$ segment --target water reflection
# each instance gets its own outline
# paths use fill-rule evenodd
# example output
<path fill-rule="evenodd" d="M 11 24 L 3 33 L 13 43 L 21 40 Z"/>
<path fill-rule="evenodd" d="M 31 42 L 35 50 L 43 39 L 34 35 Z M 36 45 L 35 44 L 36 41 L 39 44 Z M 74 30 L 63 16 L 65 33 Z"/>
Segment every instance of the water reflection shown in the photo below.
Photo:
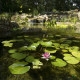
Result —
<path fill-rule="evenodd" d="M 40 22 L 39 23 L 37 22 L 38 23 L 31 21 L 29 23 L 27 23 L 27 25 L 23 25 L 24 26 L 23 29 L 25 32 L 27 29 L 34 28 L 36 31 L 38 28 L 41 28 L 42 30 L 50 30 L 51 29 L 51 31 L 53 30 L 54 32 L 56 29 L 57 31 L 64 31 L 65 32 L 71 33 L 72 32 L 72 33 L 80 33 L 80 23 L 76 23 L 75 25 L 73 25 L 73 27 L 69 25 L 70 23 L 67 26 L 69 27 L 63 28 L 63 27 L 60 28 L 59 26 L 50 26 L 51 25 L 45 24 L 46 23 Z M 60 26 L 63 26 L 64 25 L 64 23 L 63 24 L 60 21 L 59 24 L 61 24 Z M 58 24 L 58 23 L 57 24 Z M 66 26 L 66 25 L 65 25 Z M 37 28 L 37 29 L 36 28 Z"/>

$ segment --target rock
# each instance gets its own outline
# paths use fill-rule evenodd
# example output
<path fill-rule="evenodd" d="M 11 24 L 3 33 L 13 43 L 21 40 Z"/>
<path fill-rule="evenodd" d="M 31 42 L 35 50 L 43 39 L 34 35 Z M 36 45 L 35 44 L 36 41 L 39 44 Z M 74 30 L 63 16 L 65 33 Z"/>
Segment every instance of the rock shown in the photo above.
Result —
<path fill-rule="evenodd" d="M 8 37 L 12 36 L 13 32 L 14 34 L 14 29 L 16 29 L 16 31 L 19 27 L 19 25 L 15 22 L 10 22 L 6 20 L 3 20 L 5 21 L 1 23 L 0 26 L 0 38 Z M 5 23 L 4 24 L 4 22 L 5 22 Z"/>
<path fill-rule="evenodd" d="M 80 21 L 80 11 L 76 14 L 78 14 L 78 17 Z"/>
<path fill-rule="evenodd" d="M 76 33 L 80 33 L 80 23 L 77 22 L 75 26 L 76 27 L 75 32 Z"/>

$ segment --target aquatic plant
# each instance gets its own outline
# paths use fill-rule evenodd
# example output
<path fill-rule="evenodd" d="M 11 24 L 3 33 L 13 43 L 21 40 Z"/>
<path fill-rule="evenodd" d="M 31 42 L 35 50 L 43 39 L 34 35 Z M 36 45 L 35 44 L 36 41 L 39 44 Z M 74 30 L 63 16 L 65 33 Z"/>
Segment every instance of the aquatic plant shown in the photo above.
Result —
<path fill-rule="evenodd" d="M 13 64 L 9 66 L 9 68 L 12 74 L 22 74 L 28 71 L 29 71 L 30 67 L 31 66 L 24 66 L 28 64 L 27 62 L 15 62 L 17 63 L 13 63 Z"/>
<path fill-rule="evenodd" d="M 49 60 L 50 56 L 50 53 L 46 52 L 44 54 L 43 53 L 41 58 L 47 60 Z"/>
<path fill-rule="evenodd" d="M 51 62 L 53 66 L 63 67 L 66 66 L 67 63 L 61 59 L 57 58 L 56 59 L 54 62 Z"/>
<path fill-rule="evenodd" d="M 45 60 L 51 67 L 57 66 L 55 67 L 63 67 L 67 65 L 68 64 L 73 64 L 71 65 L 78 64 L 80 61 L 80 47 L 78 46 L 70 46 L 71 42 L 72 44 L 72 39 L 71 41 L 66 39 L 62 41 L 61 39 L 55 40 L 52 39 L 54 38 L 50 39 L 41 39 L 43 40 L 37 39 L 35 42 L 35 37 L 32 43 L 32 41 L 31 41 L 32 39 L 31 37 L 31 40 L 29 38 L 30 37 L 28 37 L 27 36 L 25 40 L 27 41 L 27 38 L 28 38 L 31 42 L 31 43 L 27 44 L 28 45 L 22 44 L 23 45 L 19 47 L 18 43 L 22 41 L 23 42 L 25 42 L 21 40 L 23 39 L 19 40 L 12 40 L 4 41 L 2 42 L 5 47 L 9 47 L 8 53 L 10 53 L 10 58 L 11 56 L 14 60 L 14 63 L 9 66 L 9 69 L 12 74 L 23 74 L 27 72 L 32 69 L 41 69 L 44 64 L 47 66 L 49 66 L 45 64 Z M 18 45 L 18 47 L 14 46 L 17 45 Z M 62 42 L 59 42 L 60 41 Z M 14 45 L 11 45 L 12 44 Z"/>

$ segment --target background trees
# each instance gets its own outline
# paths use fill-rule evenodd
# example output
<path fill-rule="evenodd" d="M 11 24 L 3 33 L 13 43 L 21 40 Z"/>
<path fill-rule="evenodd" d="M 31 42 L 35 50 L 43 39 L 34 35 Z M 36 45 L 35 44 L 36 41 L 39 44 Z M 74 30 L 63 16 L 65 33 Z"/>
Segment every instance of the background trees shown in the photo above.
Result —
<path fill-rule="evenodd" d="M 47 12 L 50 11 L 48 12 L 53 11 L 53 9 L 60 10 L 58 11 L 63 11 L 77 8 L 79 9 L 80 7 L 80 0 L 0 0 L 0 12 L 18 12 L 22 10 L 22 12 L 34 12 L 34 10 L 37 10 L 39 13 L 47 11 L 45 12 Z"/>

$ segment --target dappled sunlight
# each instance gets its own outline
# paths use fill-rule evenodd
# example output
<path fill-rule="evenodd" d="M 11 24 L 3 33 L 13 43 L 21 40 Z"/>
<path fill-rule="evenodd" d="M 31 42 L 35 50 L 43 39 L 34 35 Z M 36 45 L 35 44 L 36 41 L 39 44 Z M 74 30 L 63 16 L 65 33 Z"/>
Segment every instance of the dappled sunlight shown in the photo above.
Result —
<path fill-rule="evenodd" d="M 0 2 L 0 80 L 80 80 L 80 5 L 80 1 L 78 0 L 53 0 L 49 1 L 45 0 L 37 0 L 39 1 L 31 0 L 10 0 L 6 1 L 2 0 Z"/>

